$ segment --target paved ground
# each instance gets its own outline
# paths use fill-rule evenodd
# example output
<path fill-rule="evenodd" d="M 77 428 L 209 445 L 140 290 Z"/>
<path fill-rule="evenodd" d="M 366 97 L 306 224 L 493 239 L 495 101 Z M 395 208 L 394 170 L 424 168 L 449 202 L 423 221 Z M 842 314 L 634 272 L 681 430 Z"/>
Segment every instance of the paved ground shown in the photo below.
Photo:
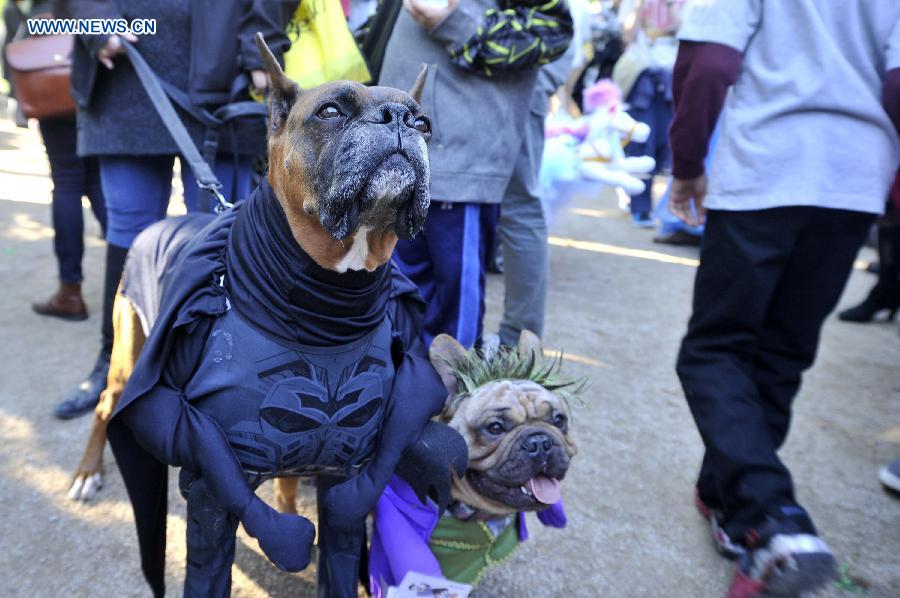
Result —
<path fill-rule="evenodd" d="M 571 524 L 567 530 L 543 530 L 532 524 L 533 538 L 510 559 L 487 575 L 478 596 L 649 596 L 722 597 L 731 569 L 711 548 L 704 524 L 691 507 L 691 486 L 702 448 L 671 365 L 688 315 L 696 255 L 692 250 L 662 248 L 651 243 L 651 232 L 632 229 L 610 199 L 582 198 L 563 208 L 556 216 L 546 346 L 567 351 L 569 372 L 589 375 L 594 382 L 574 420 L 581 448 L 563 488 Z M 102 246 L 91 224 L 85 264 L 91 320 L 81 323 L 57 322 L 31 314 L 29 302 L 52 291 L 54 280 L 46 166 L 37 137 L 0 119 L 0 372 L 0 545 L 0 596 L 148 596 L 141 577 L 129 505 L 114 465 L 106 464 L 107 485 L 95 502 L 81 506 L 64 497 L 89 427 L 89 418 L 61 423 L 50 414 L 59 397 L 90 367 L 97 349 Z M 782 455 L 795 473 L 799 496 L 838 555 L 849 577 L 822 594 L 830 596 L 900 596 L 900 500 L 883 492 L 876 479 L 877 466 L 900 454 L 900 344 L 895 324 L 848 325 L 831 318 L 826 327 L 820 356 L 797 402 L 795 425 Z M 254 541 L 242 538 L 234 571 L 235 596 L 312 595 L 312 572 L 295 576 L 279 573 L 261 557 Z M 170 494 L 168 585 L 171 595 L 180 592 L 184 523 L 184 503 L 174 490 Z M 841 304 L 858 302 L 874 279 L 857 270 Z M 496 328 L 503 281 L 490 279 L 488 329 Z M 872 259 L 872 252 L 864 249 L 861 260 Z"/>

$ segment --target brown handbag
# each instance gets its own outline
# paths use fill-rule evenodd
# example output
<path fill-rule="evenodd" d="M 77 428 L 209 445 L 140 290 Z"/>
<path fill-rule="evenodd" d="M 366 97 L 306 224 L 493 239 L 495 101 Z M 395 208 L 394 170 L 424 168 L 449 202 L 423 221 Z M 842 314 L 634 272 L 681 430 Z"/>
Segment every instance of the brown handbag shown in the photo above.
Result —
<path fill-rule="evenodd" d="M 71 62 L 74 39 L 74 35 L 62 34 L 58 35 L 41 35 L 29 37 L 9 43 L 5 48 L 6 59 L 10 72 L 13 91 L 23 114 L 28 118 L 42 118 L 71 116 L 75 114 L 76 106 L 70 92 Z"/>

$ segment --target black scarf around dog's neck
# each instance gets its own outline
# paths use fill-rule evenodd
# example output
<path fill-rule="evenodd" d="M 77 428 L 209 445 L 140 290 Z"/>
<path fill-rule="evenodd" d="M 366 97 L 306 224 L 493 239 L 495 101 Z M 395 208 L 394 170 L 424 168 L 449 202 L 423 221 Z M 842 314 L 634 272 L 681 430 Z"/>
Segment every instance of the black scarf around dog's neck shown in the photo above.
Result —
<path fill-rule="evenodd" d="M 313 346 L 343 345 L 358 340 L 374 329 L 385 317 L 391 286 L 391 278 L 384 264 L 374 271 L 350 271 L 339 273 L 321 267 L 303 250 L 294 238 L 283 209 L 267 181 L 263 180 L 237 214 L 228 242 L 226 257 L 227 267 L 225 286 L 236 312 L 268 336 L 280 342 Z"/>

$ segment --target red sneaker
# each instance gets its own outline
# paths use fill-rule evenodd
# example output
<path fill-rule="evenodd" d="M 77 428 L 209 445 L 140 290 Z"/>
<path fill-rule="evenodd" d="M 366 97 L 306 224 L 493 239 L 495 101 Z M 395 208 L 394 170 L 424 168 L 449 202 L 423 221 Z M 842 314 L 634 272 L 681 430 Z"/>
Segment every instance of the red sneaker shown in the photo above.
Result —
<path fill-rule="evenodd" d="M 734 577 L 726 598 L 755 598 L 759 596 L 772 596 L 795 597 L 802 593 L 817 590 L 837 577 L 836 560 L 825 542 L 815 534 L 807 531 L 807 526 L 800 526 L 790 519 L 780 520 L 769 519 L 759 533 L 752 529 L 746 540 L 748 548 L 737 564 Z"/>
<path fill-rule="evenodd" d="M 710 522 L 711 534 L 717 551 L 723 556 L 732 560 L 739 557 L 745 553 L 745 549 L 738 544 L 734 543 L 730 537 L 721 526 L 720 523 L 723 517 L 721 512 L 710 508 L 700 497 L 699 491 L 695 486 L 694 493 L 695 505 L 699 513 Z"/>

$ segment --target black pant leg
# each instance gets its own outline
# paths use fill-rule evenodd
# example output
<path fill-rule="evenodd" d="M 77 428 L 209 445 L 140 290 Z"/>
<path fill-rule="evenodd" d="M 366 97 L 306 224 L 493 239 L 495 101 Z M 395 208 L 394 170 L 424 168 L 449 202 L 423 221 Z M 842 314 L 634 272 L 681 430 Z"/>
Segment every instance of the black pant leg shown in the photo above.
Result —
<path fill-rule="evenodd" d="M 759 395 L 754 377 L 757 345 L 770 304 L 783 273 L 787 268 L 796 237 L 803 223 L 803 209 L 783 209 L 740 212 L 711 211 L 708 216 L 694 292 L 693 313 L 678 357 L 677 370 L 690 408 L 706 448 L 703 468 L 698 483 L 701 497 L 723 509 L 728 520 L 760 518 L 771 500 L 793 501 L 791 476 L 775 454 L 776 447 L 770 435 L 767 410 Z M 750 473 L 765 481 L 761 484 L 745 484 Z M 745 530 L 728 528 L 733 537 L 742 537 Z"/>
<path fill-rule="evenodd" d="M 187 597 L 226 598 L 231 595 L 231 571 L 235 553 L 236 532 L 238 523 L 238 518 L 223 509 L 209 491 L 202 478 L 196 478 L 185 491 L 187 500 L 186 526 L 187 562 L 183 595 Z"/>
<path fill-rule="evenodd" d="M 361 519 L 355 529 L 348 531 L 338 530 L 328 524 L 324 510 L 325 498 L 329 489 L 343 480 L 322 475 L 318 477 L 317 490 L 318 520 L 318 545 L 319 549 L 317 595 L 321 598 L 355 598 L 358 594 L 360 558 L 365 545 L 365 518 Z"/>
<path fill-rule="evenodd" d="M 874 219 L 874 215 L 851 211 L 814 208 L 810 220 L 797 239 L 787 267 L 776 291 L 764 322 L 756 356 L 754 377 L 760 396 L 767 408 L 770 432 L 776 449 L 783 444 L 789 428 L 792 402 L 800 387 L 802 373 L 812 365 L 816 355 L 822 324 L 839 300 L 850 274 L 854 260 Z"/>

